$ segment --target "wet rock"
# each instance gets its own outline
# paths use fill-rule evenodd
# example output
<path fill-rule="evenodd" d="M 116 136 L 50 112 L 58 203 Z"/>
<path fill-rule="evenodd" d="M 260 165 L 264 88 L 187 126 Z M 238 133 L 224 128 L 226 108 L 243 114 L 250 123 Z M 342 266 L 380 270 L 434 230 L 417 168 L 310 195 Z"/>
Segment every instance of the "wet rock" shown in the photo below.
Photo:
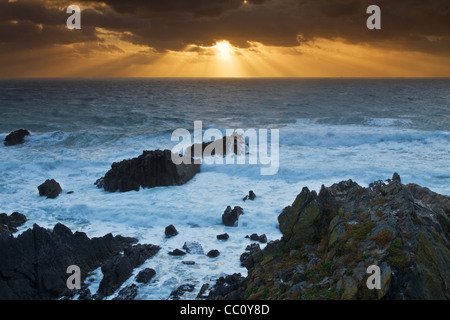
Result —
<path fill-rule="evenodd" d="M 178 235 L 178 231 L 176 230 L 175 226 L 173 226 L 172 224 L 168 226 L 165 229 L 165 234 L 166 238 L 170 238 L 175 236 Z"/>
<path fill-rule="evenodd" d="M 135 300 L 133 299 L 137 296 L 138 292 L 137 286 L 134 284 L 127 286 L 119 291 L 118 295 L 114 298 L 111 300 Z"/>
<path fill-rule="evenodd" d="M 236 298 L 240 295 L 237 292 L 242 283 L 245 278 L 240 275 L 240 273 L 236 273 L 232 275 L 228 275 L 225 277 L 220 277 L 210 291 L 207 299 L 212 300 L 216 300 L 220 298 L 224 298 L 232 300 L 239 300 Z"/>
<path fill-rule="evenodd" d="M 241 215 L 244 213 L 242 208 L 240 206 L 236 206 L 232 209 L 231 210 L 231 206 L 228 206 L 224 212 L 222 216 L 222 221 L 225 226 L 237 226 L 239 217 Z"/>
<path fill-rule="evenodd" d="M 213 249 L 214 250 L 210 250 L 207 254 L 207 256 L 211 258 L 215 258 L 219 256 L 220 254 L 219 250 Z"/>
<path fill-rule="evenodd" d="M 24 143 L 24 138 L 29 135 L 30 135 L 30 132 L 28 130 L 24 129 L 20 129 L 10 133 L 5 139 L 4 144 L 6 146 L 12 146 Z"/>
<path fill-rule="evenodd" d="M 187 265 L 195 265 L 195 261 L 186 260 L 181 262 L 184 264 Z"/>
<path fill-rule="evenodd" d="M 98 293 L 103 296 L 106 297 L 112 294 L 132 275 L 133 269 L 140 266 L 148 259 L 155 255 L 160 250 L 159 246 L 148 244 L 138 244 L 134 246 L 126 248 L 123 254 L 117 254 L 106 262 L 102 267 L 103 278 L 99 286 Z"/>
<path fill-rule="evenodd" d="M 217 234 L 217 239 L 220 240 L 227 240 L 229 239 L 229 235 L 226 233 L 218 235 Z"/>
<path fill-rule="evenodd" d="M 180 286 L 176 289 L 177 290 L 172 291 L 169 297 L 169 299 L 175 300 L 179 300 L 181 296 L 182 296 L 187 292 L 193 292 L 195 288 L 195 285 L 193 284 L 184 284 Z"/>
<path fill-rule="evenodd" d="M 139 283 L 143 283 L 145 284 L 149 282 L 156 274 L 156 271 L 153 269 L 149 268 L 145 268 L 145 269 L 140 271 L 136 277 L 136 281 Z"/>
<path fill-rule="evenodd" d="M 97 180 L 95 184 L 106 191 L 112 192 L 121 191 L 119 192 L 137 191 L 141 188 L 152 188 L 160 186 L 172 186 L 184 184 L 193 178 L 196 174 L 200 172 L 200 164 L 194 164 L 193 159 L 190 165 L 184 163 L 177 165 L 172 162 L 172 154 L 170 150 L 158 150 L 154 151 L 145 151 L 139 157 L 111 164 L 111 169 L 106 173 L 104 177 Z"/>
<path fill-rule="evenodd" d="M 183 251 L 179 249 L 175 249 L 175 250 L 169 252 L 169 255 L 176 256 L 181 256 L 186 255 L 186 252 Z"/>
<path fill-rule="evenodd" d="M 62 191 L 60 184 L 53 179 L 49 179 L 44 182 L 44 183 L 39 186 L 38 185 L 39 195 L 41 196 L 45 196 L 52 199 L 56 198 Z"/>
<path fill-rule="evenodd" d="M 258 241 L 262 243 L 266 243 L 267 242 L 267 238 L 265 234 L 259 235 L 255 233 L 253 233 L 253 234 L 249 236 L 247 234 L 246 238 L 248 238 L 253 241 Z"/>
<path fill-rule="evenodd" d="M 8 215 L 4 213 L 0 214 L 0 233 L 4 232 L 9 234 L 17 232 L 17 228 L 23 225 L 27 220 L 26 216 L 20 213 L 16 212 L 15 212 L 10 215 L 8 217 Z"/>
<path fill-rule="evenodd" d="M 68 266 L 75 264 L 80 267 L 82 283 L 89 273 L 98 268 L 114 255 L 138 240 L 109 234 L 103 237 L 89 239 L 85 233 L 79 232 L 74 233 L 67 227 L 58 223 L 51 231 L 36 225 L 16 237 L 0 234 L 0 300 L 7 299 L 29 300 L 50 299 L 57 299 L 70 292 L 67 288 L 66 283 L 68 276 L 66 272 Z"/>
<path fill-rule="evenodd" d="M 244 203 L 247 200 L 251 200 L 253 201 L 256 197 L 255 193 L 251 190 L 250 190 L 248 195 L 246 195 L 243 199 Z"/>

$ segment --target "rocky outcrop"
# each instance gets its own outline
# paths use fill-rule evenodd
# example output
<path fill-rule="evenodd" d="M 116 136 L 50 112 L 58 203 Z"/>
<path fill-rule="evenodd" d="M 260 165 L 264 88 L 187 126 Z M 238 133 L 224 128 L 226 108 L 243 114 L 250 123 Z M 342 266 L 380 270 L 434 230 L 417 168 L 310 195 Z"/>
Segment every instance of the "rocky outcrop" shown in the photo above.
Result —
<path fill-rule="evenodd" d="M 240 206 L 236 206 L 232 209 L 231 210 L 231 206 L 228 206 L 224 212 L 222 216 L 222 221 L 225 226 L 229 226 L 234 227 L 232 226 L 237 226 L 239 217 L 240 215 L 244 214 L 243 210 Z"/>
<path fill-rule="evenodd" d="M 141 265 L 148 259 L 155 255 L 160 250 L 159 246 L 148 244 L 138 244 L 136 245 L 125 249 L 123 253 L 119 253 L 107 261 L 102 267 L 103 278 L 98 289 L 98 294 L 105 297 L 114 293 L 132 274 L 133 270 Z"/>
<path fill-rule="evenodd" d="M 10 215 L 9 216 L 5 213 L 0 214 L 0 233 L 11 234 L 17 232 L 17 228 L 23 225 L 27 220 L 26 216 L 20 213 L 16 212 L 15 212 Z"/>
<path fill-rule="evenodd" d="M 44 182 L 44 183 L 39 186 L 38 185 L 39 195 L 41 196 L 45 196 L 48 198 L 54 199 L 58 197 L 58 196 L 62 191 L 62 189 L 59 183 L 53 179 L 49 179 Z"/>
<path fill-rule="evenodd" d="M 5 138 L 4 143 L 5 146 L 12 146 L 24 143 L 24 138 L 29 135 L 30 135 L 30 132 L 28 130 L 24 129 L 20 129 L 12 132 Z"/>
<path fill-rule="evenodd" d="M 166 238 L 170 238 L 175 236 L 178 235 L 178 232 L 174 225 L 170 224 L 172 225 L 167 226 L 165 229 L 165 236 Z"/>
<path fill-rule="evenodd" d="M 110 169 L 103 178 L 98 179 L 95 183 L 98 188 L 103 188 L 105 191 L 112 192 L 118 191 L 123 192 L 134 190 L 138 192 L 140 188 L 152 188 L 160 186 L 172 186 L 184 184 L 193 178 L 196 174 L 200 172 L 200 165 L 192 162 L 189 164 L 182 163 L 178 165 L 174 164 L 172 160 L 172 154 L 170 150 L 158 150 L 154 151 L 145 151 L 139 157 L 115 163 L 113 163 Z"/>
<path fill-rule="evenodd" d="M 247 200 L 253 200 L 251 201 L 255 200 L 256 196 L 254 192 L 251 190 L 250 190 L 248 195 L 246 195 L 243 199 L 244 203 Z"/>
<path fill-rule="evenodd" d="M 399 176 L 395 174 L 388 182 L 378 181 L 365 188 L 350 180 L 327 187 L 323 186 L 318 194 L 304 187 L 291 206 L 286 207 L 278 217 L 282 239 L 270 242 L 264 249 L 254 248 L 243 258 L 243 263 L 248 269 L 248 275 L 238 288 L 225 294 L 224 298 L 255 299 L 438 299 L 450 300 L 450 249 L 449 217 L 446 208 L 448 197 L 439 195 L 420 187 L 402 184 Z M 369 289 L 367 285 L 369 266 L 378 266 L 380 271 L 380 289 Z"/>
<path fill-rule="evenodd" d="M 66 294 L 70 294 L 66 283 L 69 276 L 66 272 L 69 266 L 76 265 L 80 268 L 82 282 L 87 277 L 88 273 L 98 268 L 113 256 L 128 247 L 137 240 L 109 234 L 102 237 L 89 239 L 85 233 L 79 232 L 74 233 L 68 228 L 62 224 L 57 224 L 52 231 L 36 225 L 16 237 L 0 233 L 0 299 L 16 299 L 25 300 L 48 299 L 56 299 Z"/>

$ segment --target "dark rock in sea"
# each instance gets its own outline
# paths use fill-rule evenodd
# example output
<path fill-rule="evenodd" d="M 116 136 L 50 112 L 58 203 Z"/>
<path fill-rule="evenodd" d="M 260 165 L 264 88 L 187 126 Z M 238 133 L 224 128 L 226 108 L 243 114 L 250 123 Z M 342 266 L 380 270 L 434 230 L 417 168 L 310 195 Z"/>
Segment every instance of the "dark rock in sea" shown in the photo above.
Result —
<path fill-rule="evenodd" d="M 220 277 L 210 291 L 207 298 L 209 300 L 217 300 L 222 298 L 226 298 L 232 300 L 243 300 L 240 298 L 241 294 L 239 289 L 245 279 L 240 273 L 236 273 L 232 275 L 228 275 L 225 277 Z"/>
<path fill-rule="evenodd" d="M 138 240 L 119 236 L 106 235 L 100 238 L 89 239 L 85 233 L 79 232 L 74 233 L 64 225 L 58 223 L 52 231 L 35 225 L 15 238 L 10 235 L 0 234 L 0 300 L 8 299 L 27 300 L 50 299 L 57 299 L 69 293 L 66 283 L 69 275 L 65 272 L 70 265 L 77 265 L 81 270 L 81 277 L 82 283 L 90 271 L 98 268 L 114 255 Z"/>
<path fill-rule="evenodd" d="M 145 284 L 149 282 L 156 274 L 156 271 L 153 269 L 149 268 L 145 268 L 145 269 L 140 271 L 136 277 L 136 281 L 139 283 L 143 283 Z"/>
<path fill-rule="evenodd" d="M 266 243 L 267 242 L 267 238 L 265 234 L 259 235 L 255 233 L 253 233 L 253 234 L 249 236 L 247 234 L 246 238 L 250 238 L 250 240 L 254 241 L 258 241 L 262 243 Z"/>
<path fill-rule="evenodd" d="M 184 284 L 180 286 L 176 289 L 177 290 L 172 291 L 169 297 L 169 299 L 174 300 L 179 300 L 181 296 L 182 296 L 187 292 L 193 292 L 195 288 L 195 285 L 193 284 Z"/>
<path fill-rule="evenodd" d="M 175 250 L 169 252 L 169 255 L 176 256 L 181 256 L 186 255 L 186 252 L 183 251 L 179 249 L 175 249 Z"/>
<path fill-rule="evenodd" d="M 349 179 L 328 187 L 322 186 L 319 194 L 304 187 L 292 204 L 284 209 L 278 218 L 282 239 L 270 242 L 263 250 L 256 250 L 242 259 L 249 272 L 246 278 L 235 291 L 228 291 L 223 297 L 227 299 L 336 299 L 340 300 L 369 299 L 400 300 L 450 300 L 450 218 L 447 212 L 448 198 L 416 185 L 403 186 L 399 174 L 386 181 L 377 181 L 364 188 Z M 367 268 L 372 265 L 379 266 L 381 289 L 370 291 L 367 287 L 368 274 Z"/>
<path fill-rule="evenodd" d="M 137 286 L 134 284 L 127 286 L 120 290 L 117 296 L 111 300 L 134 300 L 138 293 Z"/>
<path fill-rule="evenodd" d="M 106 191 L 111 192 L 119 191 L 124 192 L 133 190 L 137 191 L 141 188 L 152 188 L 160 186 L 172 186 L 184 184 L 193 178 L 196 174 L 200 172 L 200 164 L 194 164 L 193 159 L 191 164 L 183 164 L 175 165 L 172 160 L 172 154 L 170 150 L 158 150 L 154 151 L 145 151 L 139 157 L 111 164 L 111 168 L 104 177 L 97 180 L 95 184 Z"/>
<path fill-rule="evenodd" d="M 20 213 L 16 212 L 15 212 L 10 215 L 8 217 L 8 215 L 4 213 L 0 214 L 0 233 L 5 233 L 9 234 L 17 232 L 17 228 L 23 225 L 27 220 L 26 216 Z"/>
<path fill-rule="evenodd" d="M 254 243 L 252 244 L 247 246 L 246 248 L 246 252 L 242 253 L 240 257 L 240 261 L 242 266 L 247 268 L 248 269 L 249 269 L 254 266 L 255 262 L 256 261 L 257 261 L 263 256 L 262 251 L 259 245 L 259 244 Z"/>
<path fill-rule="evenodd" d="M 214 250 L 210 250 L 207 254 L 207 256 L 211 258 L 215 258 L 219 256 L 220 254 L 219 250 L 213 249 Z"/>
<path fill-rule="evenodd" d="M 255 193 L 251 190 L 250 190 L 248 195 L 246 195 L 243 199 L 244 203 L 247 200 L 251 200 L 253 201 L 256 197 Z"/>
<path fill-rule="evenodd" d="M 216 236 L 218 240 L 227 240 L 229 239 L 229 235 L 226 233 L 222 234 Z"/>
<path fill-rule="evenodd" d="M 187 261 L 182 261 L 183 264 L 188 265 L 195 265 L 195 261 L 185 260 Z"/>
<path fill-rule="evenodd" d="M 112 294 L 132 275 L 133 269 L 140 266 L 148 259 L 155 255 L 160 250 L 159 246 L 148 244 L 138 244 L 134 246 L 126 248 L 123 254 L 117 254 L 106 262 L 102 267 L 103 278 L 99 286 L 98 293 L 102 296 L 106 297 Z"/>
<path fill-rule="evenodd" d="M 53 179 L 49 180 L 49 179 L 44 182 L 44 183 L 39 186 L 38 185 L 39 195 L 41 196 L 45 196 L 52 199 L 56 198 L 62 191 L 60 184 Z"/>
<path fill-rule="evenodd" d="M 75 192 L 73 191 L 68 191 L 67 194 L 73 194 Z"/>
<path fill-rule="evenodd" d="M 166 238 L 170 238 L 175 236 L 178 235 L 178 231 L 176 230 L 175 226 L 173 226 L 172 224 L 168 226 L 165 229 L 165 234 Z"/>
<path fill-rule="evenodd" d="M 216 155 L 220 156 L 224 156 L 231 153 L 232 154 L 241 155 L 245 154 L 245 150 L 247 145 L 245 141 L 244 137 L 235 133 L 227 137 L 213 141 L 193 144 L 191 147 L 187 148 L 186 153 L 189 156 L 200 158 L 204 156 L 212 156 Z"/>
<path fill-rule="evenodd" d="M 195 242 L 185 242 L 182 248 L 188 253 L 191 254 L 204 255 L 204 252 L 202 247 L 200 243 L 193 241 Z"/>
<path fill-rule="evenodd" d="M 24 129 L 19 129 L 19 130 L 11 132 L 5 139 L 4 144 L 6 146 L 12 146 L 16 145 L 21 144 L 24 142 L 24 137 L 30 135 L 30 133 L 28 130 Z"/>
<path fill-rule="evenodd" d="M 231 206 L 228 206 L 224 212 L 222 216 L 222 221 L 225 226 L 237 226 L 238 220 L 240 215 L 244 214 L 242 207 L 236 206 L 232 209 L 231 210 Z"/>

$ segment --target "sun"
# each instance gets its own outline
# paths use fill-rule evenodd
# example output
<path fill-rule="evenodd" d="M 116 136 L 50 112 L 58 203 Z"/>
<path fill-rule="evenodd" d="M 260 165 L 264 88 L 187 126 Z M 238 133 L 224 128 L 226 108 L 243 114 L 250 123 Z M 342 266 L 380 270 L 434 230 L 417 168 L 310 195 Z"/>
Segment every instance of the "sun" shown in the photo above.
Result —
<path fill-rule="evenodd" d="M 231 57 L 234 53 L 234 49 L 232 45 L 226 40 L 223 40 L 216 42 L 216 44 L 211 48 L 215 49 L 216 53 L 216 57 L 217 56 L 225 60 L 227 60 L 231 58 Z"/>

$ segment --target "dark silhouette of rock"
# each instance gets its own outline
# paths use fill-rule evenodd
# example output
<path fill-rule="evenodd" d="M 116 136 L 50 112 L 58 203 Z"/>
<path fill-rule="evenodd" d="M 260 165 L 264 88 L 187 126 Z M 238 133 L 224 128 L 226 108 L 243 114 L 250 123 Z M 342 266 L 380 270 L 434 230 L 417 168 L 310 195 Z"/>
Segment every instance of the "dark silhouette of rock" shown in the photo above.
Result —
<path fill-rule="evenodd" d="M 186 252 L 183 251 L 179 249 L 175 249 L 175 250 L 169 252 L 169 255 L 175 256 L 179 256 L 186 255 Z"/>
<path fill-rule="evenodd" d="M 51 198 L 53 199 L 57 197 L 62 191 L 60 184 L 53 179 L 49 180 L 47 180 L 42 184 L 38 187 L 40 197 L 41 196 L 46 196 L 47 198 Z"/>
<path fill-rule="evenodd" d="M 259 235 L 255 233 L 251 234 L 253 235 L 247 236 L 246 237 L 246 238 L 250 238 L 250 240 L 254 241 L 258 241 L 262 243 L 266 243 L 267 242 L 267 238 L 265 234 Z"/>
<path fill-rule="evenodd" d="M 16 212 L 12 213 L 12 214 L 8 216 L 8 215 L 4 213 L 0 214 L 0 233 L 5 233 L 9 234 L 17 232 L 17 228 L 23 225 L 27 220 L 26 216 L 20 213 Z"/>
<path fill-rule="evenodd" d="M 113 163 L 110 169 L 103 178 L 98 179 L 95 183 L 97 187 L 102 188 L 106 191 L 113 192 L 119 191 L 124 192 L 133 190 L 137 191 L 141 188 L 152 188 L 160 186 L 172 186 L 184 184 L 193 178 L 196 174 L 200 172 L 200 164 L 194 164 L 193 160 L 190 164 L 183 164 L 175 165 L 172 160 L 172 154 L 170 150 L 158 150 L 154 151 L 145 151 L 139 157 L 115 163 Z"/>
<path fill-rule="evenodd" d="M 210 250 L 207 254 L 208 257 L 213 258 L 218 257 L 220 254 L 219 250 L 213 249 L 214 250 Z"/>
<path fill-rule="evenodd" d="M 156 272 L 154 269 L 148 268 L 143 269 L 145 270 L 140 271 L 136 277 L 136 281 L 139 283 L 143 283 L 145 284 L 149 282 L 156 274 Z"/>
<path fill-rule="evenodd" d="M 227 297 L 225 298 L 232 300 L 243 300 L 238 295 L 238 289 L 242 284 L 245 279 L 240 273 L 236 273 L 232 275 L 228 275 L 225 277 L 220 277 L 211 289 L 208 295 L 207 300 L 216 300 Z"/>
<path fill-rule="evenodd" d="M 102 237 L 89 239 L 85 233 L 79 232 L 74 233 L 64 225 L 58 224 L 51 230 L 45 229 L 35 224 L 32 229 L 25 231 L 16 238 L 10 235 L 0 234 L 0 300 L 7 299 L 31 300 L 44 299 L 57 299 L 71 292 L 67 288 L 66 282 L 69 276 L 66 272 L 69 265 L 78 265 L 81 270 L 81 280 L 83 281 L 89 273 L 99 267 L 114 255 L 138 240 L 119 236 L 106 235 Z"/>
<path fill-rule="evenodd" d="M 251 190 L 250 190 L 248 195 L 246 195 L 243 199 L 244 203 L 247 200 L 251 200 L 253 201 L 256 197 L 255 193 Z"/>
<path fill-rule="evenodd" d="M 224 212 L 222 216 L 222 221 L 225 226 L 237 226 L 237 223 L 240 215 L 244 213 L 242 208 L 238 206 L 236 206 L 232 209 L 231 210 L 231 206 L 228 206 Z"/>
<path fill-rule="evenodd" d="M 216 236 L 218 240 L 227 240 L 229 239 L 229 235 L 226 233 L 222 234 Z"/>
<path fill-rule="evenodd" d="M 117 296 L 111 300 L 134 300 L 138 293 L 137 286 L 134 284 L 127 286 L 120 290 Z"/>
<path fill-rule="evenodd" d="M 170 238 L 175 236 L 178 235 L 178 231 L 176 230 L 175 226 L 173 226 L 172 224 L 168 226 L 165 229 L 165 234 L 166 238 Z"/>
<path fill-rule="evenodd" d="M 180 286 L 179 286 L 176 290 L 172 291 L 169 297 L 169 299 L 175 300 L 179 300 L 181 296 L 182 296 L 187 292 L 192 292 L 195 288 L 195 284 L 184 284 Z"/>
<path fill-rule="evenodd" d="M 19 130 L 11 132 L 5 139 L 4 144 L 6 146 L 12 146 L 16 145 L 21 144 L 24 142 L 24 137 L 30 135 L 30 133 L 28 130 L 24 129 L 19 129 Z"/>
<path fill-rule="evenodd" d="M 103 278 L 99 286 L 98 293 L 102 296 L 108 296 L 112 294 L 131 276 L 133 269 L 140 266 L 148 259 L 156 254 L 160 250 L 159 246 L 148 244 L 138 244 L 134 246 L 126 248 L 123 254 L 117 254 L 106 262 L 102 267 Z"/>
<path fill-rule="evenodd" d="M 189 147 L 186 151 L 188 155 L 198 158 L 205 156 L 212 156 L 216 155 L 220 156 L 224 156 L 228 154 L 233 153 L 237 155 L 241 155 L 245 154 L 245 147 L 249 145 L 246 144 L 243 136 L 234 133 L 233 135 L 220 139 L 213 141 L 200 143 L 196 143 Z"/>

